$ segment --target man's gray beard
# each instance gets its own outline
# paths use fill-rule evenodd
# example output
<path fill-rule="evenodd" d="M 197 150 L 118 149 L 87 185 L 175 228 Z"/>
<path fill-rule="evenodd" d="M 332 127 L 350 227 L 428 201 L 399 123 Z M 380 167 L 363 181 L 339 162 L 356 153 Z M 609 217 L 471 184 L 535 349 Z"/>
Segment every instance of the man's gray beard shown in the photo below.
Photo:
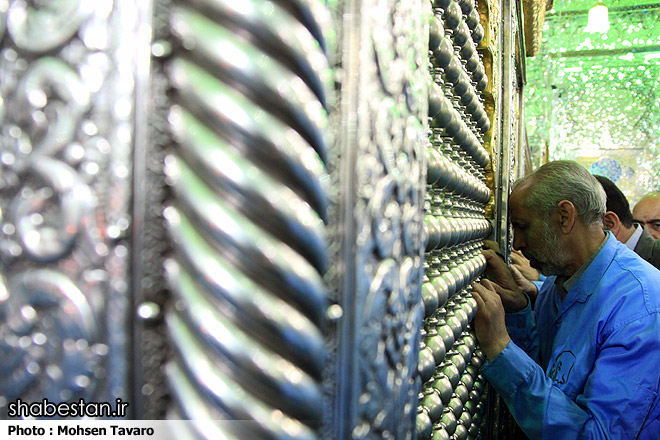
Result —
<path fill-rule="evenodd" d="M 540 264 L 538 271 L 547 276 L 558 275 L 556 276 L 567 275 L 568 258 L 568 254 L 562 247 L 559 240 L 559 235 L 556 229 L 551 226 L 549 219 L 544 221 L 542 234 L 543 246 L 538 252 L 536 256 Z"/>

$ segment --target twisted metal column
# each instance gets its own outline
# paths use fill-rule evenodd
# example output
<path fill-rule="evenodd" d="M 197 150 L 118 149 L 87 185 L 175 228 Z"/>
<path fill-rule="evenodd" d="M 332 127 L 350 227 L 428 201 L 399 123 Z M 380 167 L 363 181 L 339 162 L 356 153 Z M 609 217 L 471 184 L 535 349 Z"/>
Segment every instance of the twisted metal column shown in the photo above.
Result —
<path fill-rule="evenodd" d="M 322 277 L 328 266 L 326 231 L 329 180 L 326 167 L 331 141 L 327 125 L 333 90 L 324 34 L 329 27 L 329 16 L 321 3 L 309 1 L 279 1 L 188 0 L 175 3 L 169 19 L 176 46 L 167 68 L 174 95 L 168 119 L 176 145 L 166 160 L 166 171 L 174 198 L 164 212 L 176 253 L 166 263 L 166 276 L 176 304 L 165 317 L 176 358 L 166 366 L 176 404 L 170 416 L 194 419 L 196 434 L 210 439 L 219 434 L 235 438 L 315 438 L 323 411 L 322 370 L 327 357 L 321 328 L 327 304 L 327 291 Z M 243 422 L 211 422 L 223 419 Z"/>

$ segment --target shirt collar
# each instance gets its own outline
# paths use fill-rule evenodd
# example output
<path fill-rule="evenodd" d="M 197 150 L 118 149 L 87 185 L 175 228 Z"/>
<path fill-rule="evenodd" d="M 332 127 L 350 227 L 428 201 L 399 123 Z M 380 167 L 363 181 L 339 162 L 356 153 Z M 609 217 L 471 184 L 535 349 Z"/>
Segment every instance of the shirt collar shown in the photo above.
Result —
<path fill-rule="evenodd" d="M 591 259 L 586 263 L 571 278 L 580 277 L 572 283 L 567 283 L 571 291 L 566 291 L 564 285 L 568 281 L 566 277 L 558 277 L 554 280 L 556 288 L 555 292 L 560 297 L 555 299 L 559 317 L 576 302 L 585 302 L 597 287 L 612 261 L 618 249 L 623 248 L 624 244 L 619 242 L 610 231 L 605 231 L 607 235 L 604 241 Z"/>
<path fill-rule="evenodd" d="M 643 228 L 639 224 L 635 223 L 635 227 L 636 227 L 635 231 L 632 235 L 625 243 L 626 246 L 630 249 L 634 251 L 634 250 L 638 243 L 640 238 L 641 238 L 643 232 Z"/>
<path fill-rule="evenodd" d="M 563 282 L 563 287 L 567 293 L 571 289 L 584 273 L 594 260 L 603 248 L 609 237 L 610 236 L 606 233 L 605 237 L 601 243 L 599 247 L 585 263 L 569 278 Z"/>

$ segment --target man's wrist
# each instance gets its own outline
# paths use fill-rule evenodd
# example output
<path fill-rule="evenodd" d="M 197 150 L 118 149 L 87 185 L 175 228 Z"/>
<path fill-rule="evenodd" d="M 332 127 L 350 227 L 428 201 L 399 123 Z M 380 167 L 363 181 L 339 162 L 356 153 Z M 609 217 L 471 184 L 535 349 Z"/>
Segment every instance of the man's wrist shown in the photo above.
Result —
<path fill-rule="evenodd" d="M 529 301 L 527 295 L 519 288 L 515 290 L 517 294 L 515 300 L 510 302 L 507 306 L 505 310 L 508 313 L 517 313 L 523 310 L 527 307 Z"/>
<path fill-rule="evenodd" d="M 533 303 L 535 298 L 538 296 L 538 289 L 537 285 L 531 282 L 529 282 L 523 290 L 523 291 Z"/>
<path fill-rule="evenodd" d="M 494 343 L 487 347 L 481 347 L 488 360 L 491 361 L 501 353 L 507 346 L 511 339 L 507 336 L 506 338 Z"/>

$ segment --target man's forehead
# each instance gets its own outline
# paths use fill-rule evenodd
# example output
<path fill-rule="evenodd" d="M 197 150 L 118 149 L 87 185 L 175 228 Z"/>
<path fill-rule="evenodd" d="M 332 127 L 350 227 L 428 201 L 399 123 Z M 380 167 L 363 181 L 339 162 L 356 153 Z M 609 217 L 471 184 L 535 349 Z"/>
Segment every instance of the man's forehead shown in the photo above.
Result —
<path fill-rule="evenodd" d="M 510 221 L 515 222 L 519 222 L 525 220 L 529 214 L 525 208 L 521 204 L 517 203 L 509 204 L 508 215 Z"/>
<path fill-rule="evenodd" d="M 656 198 L 646 198 L 639 201 L 632 211 L 636 211 L 645 213 L 656 212 L 660 212 L 660 201 Z"/>
<path fill-rule="evenodd" d="M 522 207 L 523 203 L 527 196 L 530 188 L 526 181 L 514 188 L 509 197 L 509 206 Z"/>
<path fill-rule="evenodd" d="M 530 221 L 536 214 L 533 209 L 529 209 L 523 204 L 529 191 L 529 185 L 525 185 L 526 181 L 523 185 L 516 187 L 509 197 L 509 205 L 508 214 L 510 221 L 518 223 L 524 223 Z"/>

